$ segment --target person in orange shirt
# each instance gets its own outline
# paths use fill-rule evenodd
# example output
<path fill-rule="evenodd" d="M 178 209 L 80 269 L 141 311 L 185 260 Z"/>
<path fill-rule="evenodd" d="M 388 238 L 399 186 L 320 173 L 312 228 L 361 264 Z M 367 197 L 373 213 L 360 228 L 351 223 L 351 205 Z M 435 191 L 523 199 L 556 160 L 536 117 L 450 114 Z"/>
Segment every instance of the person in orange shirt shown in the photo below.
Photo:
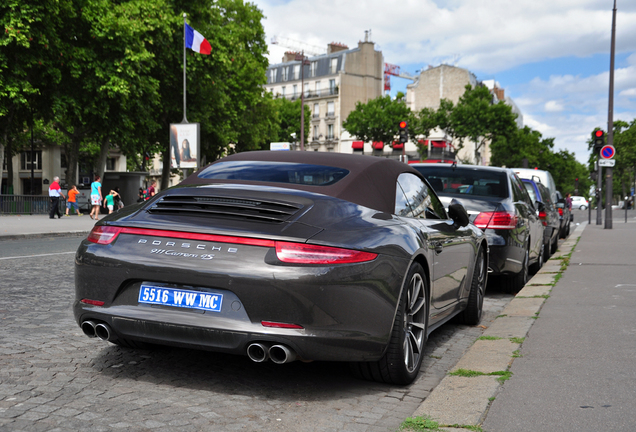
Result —
<path fill-rule="evenodd" d="M 78 217 L 82 215 L 79 210 L 76 197 L 80 193 L 75 185 L 72 185 L 71 189 L 68 191 L 67 200 L 66 216 L 70 216 L 68 211 L 72 208 L 76 210 Z"/>

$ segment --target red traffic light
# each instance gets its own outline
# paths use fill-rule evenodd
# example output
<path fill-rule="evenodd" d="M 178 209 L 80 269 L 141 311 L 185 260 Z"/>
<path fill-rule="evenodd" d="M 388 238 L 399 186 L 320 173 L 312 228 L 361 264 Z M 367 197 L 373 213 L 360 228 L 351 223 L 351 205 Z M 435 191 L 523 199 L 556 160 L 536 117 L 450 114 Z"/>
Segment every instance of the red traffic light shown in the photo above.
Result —
<path fill-rule="evenodd" d="M 597 130 L 594 132 L 595 136 L 595 137 L 599 138 L 603 137 L 604 133 L 602 130 Z"/>
<path fill-rule="evenodd" d="M 404 129 L 407 127 L 407 122 L 405 121 L 401 121 L 399 124 L 399 128 Z"/>

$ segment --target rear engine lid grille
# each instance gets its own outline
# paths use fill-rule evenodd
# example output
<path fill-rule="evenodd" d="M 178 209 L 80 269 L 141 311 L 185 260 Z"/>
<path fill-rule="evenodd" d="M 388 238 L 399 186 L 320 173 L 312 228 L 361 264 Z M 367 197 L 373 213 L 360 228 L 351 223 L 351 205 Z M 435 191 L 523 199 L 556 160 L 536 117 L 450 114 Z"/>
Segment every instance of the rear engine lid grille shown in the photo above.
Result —
<path fill-rule="evenodd" d="M 299 204 L 267 200 L 258 200 L 226 197 L 171 195 L 166 195 L 154 203 L 147 211 L 152 214 L 183 215 L 209 217 L 217 217 L 226 219 L 249 220 L 280 223 L 290 220 L 303 206 Z"/>

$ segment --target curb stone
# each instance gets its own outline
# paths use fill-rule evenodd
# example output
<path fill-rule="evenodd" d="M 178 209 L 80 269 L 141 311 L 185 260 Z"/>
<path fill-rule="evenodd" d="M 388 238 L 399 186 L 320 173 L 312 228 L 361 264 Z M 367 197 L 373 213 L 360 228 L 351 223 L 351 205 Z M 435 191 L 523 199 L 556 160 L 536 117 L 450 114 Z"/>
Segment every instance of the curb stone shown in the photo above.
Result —
<path fill-rule="evenodd" d="M 470 347 L 452 370 L 465 369 L 487 373 L 503 370 L 507 371 L 514 360 L 513 354 L 522 344 L 512 342 L 510 338 L 525 338 L 547 298 L 533 296 L 550 295 L 557 274 L 561 272 L 561 260 L 572 252 L 587 223 L 583 223 L 578 226 L 549 261 L 526 285 L 508 305 L 497 319 L 484 332 L 484 336 L 493 336 L 503 338 L 498 340 L 478 340 Z M 485 376 L 467 377 L 447 375 L 416 410 L 413 416 L 429 416 L 440 424 L 440 430 L 451 432 L 467 431 L 453 426 L 466 426 L 479 427 L 485 419 L 491 401 L 500 391 L 501 385 L 496 376 Z"/>

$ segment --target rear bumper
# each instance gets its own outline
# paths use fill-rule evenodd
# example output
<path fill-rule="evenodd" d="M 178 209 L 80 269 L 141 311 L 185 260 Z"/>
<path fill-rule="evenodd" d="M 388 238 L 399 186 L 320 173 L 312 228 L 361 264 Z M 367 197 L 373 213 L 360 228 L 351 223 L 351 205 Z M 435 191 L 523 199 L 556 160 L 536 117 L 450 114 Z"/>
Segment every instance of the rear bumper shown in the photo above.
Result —
<path fill-rule="evenodd" d="M 239 246 L 234 254 L 216 250 L 214 259 L 201 264 L 200 260 L 165 254 L 148 254 L 119 238 L 119 249 L 115 255 L 110 247 L 83 242 L 76 255 L 74 316 L 79 325 L 88 320 L 106 323 L 110 326 L 115 337 L 152 343 L 211 350 L 245 355 L 247 347 L 251 342 L 282 343 L 294 349 L 299 356 L 308 360 L 373 361 L 381 358 L 389 341 L 403 279 L 409 264 L 408 260 L 382 255 L 370 262 L 332 266 L 281 265 L 273 262 L 275 254 L 266 247 Z M 217 312 L 158 305 L 139 304 L 141 284 L 223 295 L 222 309 Z M 300 325 L 302 329 L 263 327 L 262 321 Z M 82 299 L 104 302 L 102 306 L 87 304 Z"/>

